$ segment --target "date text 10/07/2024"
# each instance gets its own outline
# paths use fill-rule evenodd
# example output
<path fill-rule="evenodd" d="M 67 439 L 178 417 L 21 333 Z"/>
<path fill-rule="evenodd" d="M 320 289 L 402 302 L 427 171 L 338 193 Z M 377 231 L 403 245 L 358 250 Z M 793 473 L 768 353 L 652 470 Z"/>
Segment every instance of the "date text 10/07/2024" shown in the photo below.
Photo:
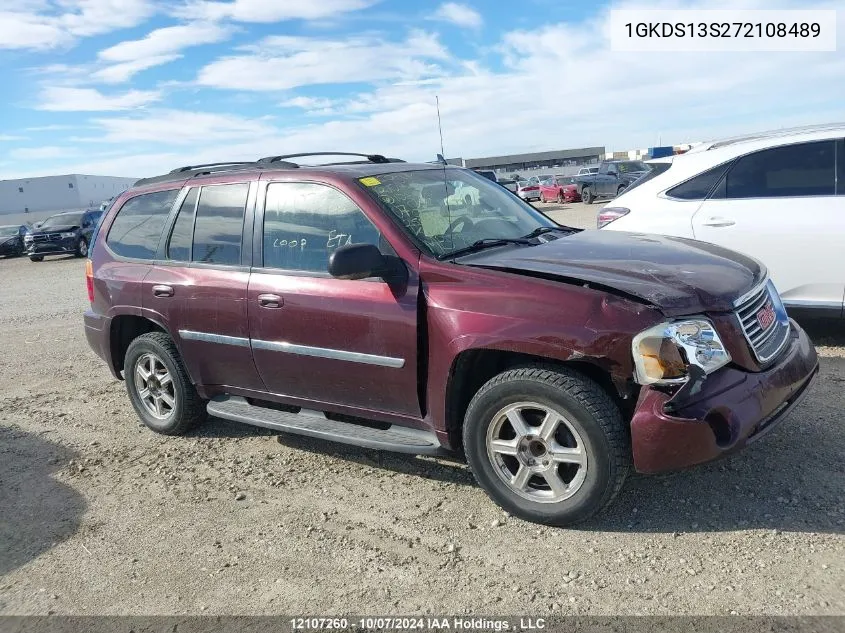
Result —
<path fill-rule="evenodd" d="M 526 617 L 508 618 L 458 617 L 451 616 L 401 617 L 359 617 L 355 618 L 335 617 L 295 617 L 288 620 L 293 631 L 340 631 L 361 629 L 376 631 L 417 631 L 437 630 L 485 632 L 544 630 L 547 621 L 543 618 Z"/>

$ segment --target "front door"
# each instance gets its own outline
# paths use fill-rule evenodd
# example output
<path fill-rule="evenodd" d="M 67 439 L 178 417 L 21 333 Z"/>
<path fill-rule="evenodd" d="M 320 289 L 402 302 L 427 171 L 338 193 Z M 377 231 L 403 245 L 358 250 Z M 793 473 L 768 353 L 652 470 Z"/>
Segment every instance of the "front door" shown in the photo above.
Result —
<path fill-rule="evenodd" d="M 417 382 L 417 360 L 418 280 L 412 270 L 407 284 L 390 284 L 379 278 L 341 281 L 327 274 L 328 257 L 336 248 L 353 243 L 373 243 L 388 255 L 393 252 L 372 223 L 351 199 L 334 187 L 311 182 L 271 182 L 266 185 L 266 201 L 262 213 L 256 213 L 256 245 L 261 245 L 249 283 L 248 308 L 253 352 L 257 369 L 270 392 L 294 398 L 416 417 L 421 414 Z"/>
<path fill-rule="evenodd" d="M 693 217 L 693 231 L 696 239 L 715 243 L 753 256 L 765 264 L 787 307 L 827 308 L 835 311 L 841 309 L 845 290 L 845 259 L 842 255 L 842 236 L 845 231 L 845 198 L 835 195 L 835 141 L 822 141 L 771 148 L 744 156 L 731 166 L 709 198 L 703 202 Z"/>

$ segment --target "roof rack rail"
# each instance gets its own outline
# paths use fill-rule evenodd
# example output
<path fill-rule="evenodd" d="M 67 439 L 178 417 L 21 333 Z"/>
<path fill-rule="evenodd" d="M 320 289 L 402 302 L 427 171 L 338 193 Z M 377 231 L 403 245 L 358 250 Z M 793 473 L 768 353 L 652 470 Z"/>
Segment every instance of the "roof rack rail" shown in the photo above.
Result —
<path fill-rule="evenodd" d="M 379 154 L 369 154 L 345 152 L 311 152 L 307 153 L 303 153 L 283 155 L 265 157 L 258 160 L 258 164 L 278 163 L 291 158 L 295 158 L 317 156 L 354 156 L 366 158 L 368 162 L 375 163 L 404 162 L 397 159 L 391 159 Z"/>
<path fill-rule="evenodd" d="M 190 165 L 178 168 L 170 171 L 169 174 L 175 174 L 204 168 L 217 167 L 230 166 L 251 165 L 255 163 L 252 161 L 229 161 L 225 162 L 220 162 L 204 164 Z"/>

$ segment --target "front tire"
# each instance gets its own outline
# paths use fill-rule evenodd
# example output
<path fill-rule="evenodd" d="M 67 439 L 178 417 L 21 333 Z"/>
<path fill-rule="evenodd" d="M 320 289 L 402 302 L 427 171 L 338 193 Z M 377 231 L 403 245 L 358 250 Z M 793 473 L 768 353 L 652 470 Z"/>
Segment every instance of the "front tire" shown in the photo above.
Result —
<path fill-rule="evenodd" d="M 151 332 L 138 337 L 130 344 L 125 357 L 124 376 L 128 393 L 133 406 L 141 421 L 153 431 L 167 435 L 181 435 L 206 418 L 206 410 L 204 404 L 190 380 L 174 343 L 168 335 L 162 332 Z"/>
<path fill-rule="evenodd" d="M 44 257 L 42 256 L 30 256 L 30 261 L 33 262 L 39 262 L 43 261 Z"/>
<path fill-rule="evenodd" d="M 76 248 L 74 255 L 77 257 L 87 257 L 88 253 L 88 242 L 84 237 L 80 237 L 79 241 Z"/>
<path fill-rule="evenodd" d="M 479 390 L 468 407 L 463 432 L 464 449 L 471 468 L 479 484 L 496 503 L 512 514 L 526 520 L 556 526 L 570 525 L 586 520 L 611 503 L 621 489 L 630 467 L 630 443 L 619 409 L 610 397 L 599 385 L 577 372 L 564 368 L 534 365 L 506 371 L 490 380 Z"/>

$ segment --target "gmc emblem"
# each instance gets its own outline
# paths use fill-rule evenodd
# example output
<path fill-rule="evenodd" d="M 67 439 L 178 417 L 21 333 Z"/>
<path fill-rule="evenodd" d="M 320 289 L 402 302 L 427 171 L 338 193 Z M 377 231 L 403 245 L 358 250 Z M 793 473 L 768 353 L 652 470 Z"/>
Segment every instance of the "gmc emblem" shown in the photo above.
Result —
<path fill-rule="evenodd" d="M 771 300 L 764 307 L 757 312 L 756 317 L 759 324 L 762 330 L 768 329 L 776 319 L 776 315 Z"/>

